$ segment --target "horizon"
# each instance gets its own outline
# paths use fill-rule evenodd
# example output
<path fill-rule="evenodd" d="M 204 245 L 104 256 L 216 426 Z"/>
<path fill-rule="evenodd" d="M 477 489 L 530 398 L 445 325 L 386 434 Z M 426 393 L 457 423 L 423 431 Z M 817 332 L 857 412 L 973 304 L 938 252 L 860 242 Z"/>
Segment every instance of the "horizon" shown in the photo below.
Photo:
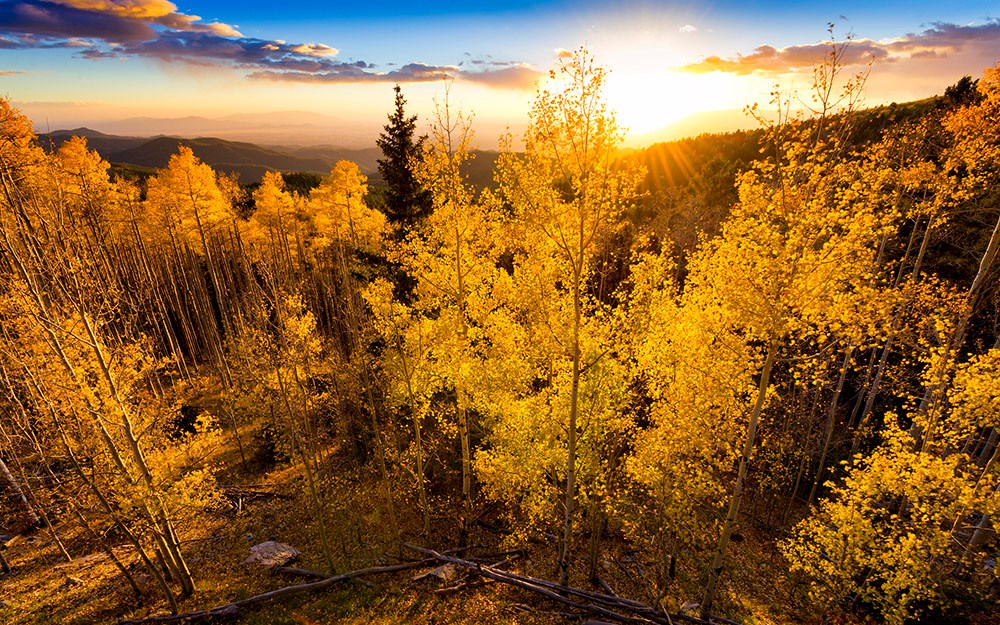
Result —
<path fill-rule="evenodd" d="M 988 14 L 991 4 L 977 1 L 946 7 L 934 2 L 888 2 L 876 7 L 852 0 L 829 12 L 795 2 L 716 2 L 704 8 L 688 2 L 628 2 L 609 8 L 597 2 L 568 3 L 563 1 L 412 4 L 379 0 L 362 6 L 332 8 L 318 3 L 297 3 L 295 11 L 281 12 L 262 2 L 234 3 L 152 0 L 0 0 L 0 92 L 31 119 L 39 132 L 85 127 L 108 134 L 142 136 L 174 133 L 183 137 L 208 136 L 276 145 L 328 144 L 346 148 L 370 147 L 392 108 L 393 84 L 401 84 L 410 111 L 425 128 L 449 81 L 451 103 L 473 116 L 479 149 L 494 149 L 507 128 L 517 137 L 527 122 L 527 112 L 548 71 L 571 50 L 585 46 L 610 72 L 605 96 L 623 127 L 630 129 L 624 145 L 632 148 L 699 134 L 755 127 L 743 110 L 754 103 L 765 109 L 775 84 L 790 94 L 808 90 L 812 67 L 823 59 L 831 41 L 852 39 L 843 63 L 846 73 L 862 72 L 872 63 L 864 107 L 924 99 L 939 94 L 966 74 L 976 78 L 1000 57 L 1000 22 Z M 213 121 L 199 128 L 176 123 L 189 118 Z"/>

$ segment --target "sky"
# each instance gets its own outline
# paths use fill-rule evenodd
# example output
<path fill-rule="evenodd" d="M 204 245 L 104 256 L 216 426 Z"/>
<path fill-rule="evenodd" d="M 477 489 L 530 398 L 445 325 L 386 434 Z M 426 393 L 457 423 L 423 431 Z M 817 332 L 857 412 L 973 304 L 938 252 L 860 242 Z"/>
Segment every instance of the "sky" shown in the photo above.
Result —
<path fill-rule="evenodd" d="M 605 95 L 635 145 L 665 136 L 751 125 L 741 110 L 755 102 L 765 107 L 775 86 L 806 102 L 814 66 L 829 49 L 829 23 L 836 41 L 852 38 L 845 57 L 847 74 L 871 68 L 865 99 L 869 106 L 937 95 L 964 75 L 976 76 L 1000 60 L 1000 8 L 995 1 L 885 0 L 822 2 L 755 0 L 608 2 L 550 0 L 401 2 L 382 0 L 351 2 L 316 1 L 86 0 L 0 0 L 0 93 L 29 115 L 41 131 L 83 126 L 126 134 L 149 134 L 172 129 L 179 133 L 281 125 L 289 142 L 296 124 L 314 143 L 369 145 L 392 107 L 394 83 L 401 85 L 411 111 L 427 122 L 450 81 L 450 103 L 473 115 L 481 147 L 492 148 L 505 128 L 522 129 L 539 82 L 568 53 L 584 45 L 611 72 Z M 132 118 L 183 118 L 191 116 L 228 119 L 227 123 L 143 121 L 120 122 Z M 319 136 L 325 127 L 338 136 Z"/>

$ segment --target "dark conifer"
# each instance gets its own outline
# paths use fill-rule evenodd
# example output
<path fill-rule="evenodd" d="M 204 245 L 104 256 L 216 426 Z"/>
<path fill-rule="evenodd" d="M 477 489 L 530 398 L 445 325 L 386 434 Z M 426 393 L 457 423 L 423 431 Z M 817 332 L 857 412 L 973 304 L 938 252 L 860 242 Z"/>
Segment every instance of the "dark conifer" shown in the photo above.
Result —
<path fill-rule="evenodd" d="M 404 109 L 406 101 L 398 84 L 394 87 L 395 95 L 395 111 L 388 116 L 389 122 L 377 140 L 377 144 L 385 157 L 378 160 L 378 169 L 387 186 L 384 211 L 389 221 L 401 228 L 401 234 L 405 234 L 411 225 L 431 211 L 430 194 L 420 186 L 414 175 L 411 162 L 421 154 L 422 146 L 426 136 L 415 137 L 417 115 L 407 116 Z"/>

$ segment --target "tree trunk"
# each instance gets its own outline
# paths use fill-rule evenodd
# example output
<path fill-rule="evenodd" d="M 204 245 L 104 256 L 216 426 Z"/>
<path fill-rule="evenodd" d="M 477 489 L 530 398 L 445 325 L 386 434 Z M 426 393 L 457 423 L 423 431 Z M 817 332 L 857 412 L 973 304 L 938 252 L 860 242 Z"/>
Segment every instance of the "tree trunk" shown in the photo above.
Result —
<path fill-rule="evenodd" d="M 853 343 L 845 352 L 836 389 L 830 403 L 824 435 L 824 440 L 818 467 L 807 501 L 807 505 L 811 505 L 814 500 L 817 490 L 821 482 L 827 456 L 834 429 L 837 406 L 844 386 L 847 372 L 853 352 Z"/>
<path fill-rule="evenodd" d="M 574 289 L 574 322 L 572 344 L 572 371 L 570 409 L 567 437 L 567 476 L 564 497 L 564 516 L 562 541 L 559 562 L 559 578 L 562 585 L 568 585 L 571 553 L 572 527 L 575 499 L 575 484 L 578 406 L 579 402 L 579 390 L 581 374 L 580 331 L 582 308 L 579 271 L 576 271 Z"/>
<path fill-rule="evenodd" d="M 0 457 L 0 476 L 3 480 L 22 509 L 30 525 L 37 526 L 40 524 L 40 520 L 24 493 L 19 484 L 1 457 Z"/>
<path fill-rule="evenodd" d="M 725 554 L 738 516 L 744 492 L 745 483 L 759 419 L 763 408 L 773 366 L 776 360 L 777 347 L 773 341 L 768 345 L 767 352 L 761 374 L 756 401 L 751 414 L 744 447 L 739 465 L 737 479 L 723 528 L 711 566 L 701 606 L 702 618 L 707 620 L 710 615 L 716 592 L 716 587 L 723 570 Z"/>

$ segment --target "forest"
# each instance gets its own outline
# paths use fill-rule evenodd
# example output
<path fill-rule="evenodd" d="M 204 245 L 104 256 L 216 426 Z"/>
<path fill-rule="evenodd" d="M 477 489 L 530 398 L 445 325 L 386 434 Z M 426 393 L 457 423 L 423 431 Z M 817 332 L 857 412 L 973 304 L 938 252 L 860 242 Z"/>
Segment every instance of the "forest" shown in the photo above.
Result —
<path fill-rule="evenodd" d="M 560 62 L 535 98 L 525 135 L 503 138 L 491 185 L 477 189 L 466 177 L 474 143 L 474 122 L 444 96 L 424 138 L 400 91 L 380 142 L 385 187 L 371 190 L 356 164 L 342 160 L 320 181 L 271 172 L 252 188 L 211 170 L 184 147 L 150 177 L 114 169 L 77 137 L 54 149 L 37 140 L 30 120 L 0 99 L 0 621 L 13 624 L 202 622 L 279 623 L 823 623 L 991 623 L 1000 607 L 995 518 L 1000 500 L 1000 64 L 899 115 L 862 109 L 866 73 L 848 75 L 836 45 L 814 73 L 806 114 L 796 114 L 793 96 L 778 90 L 772 103 L 750 108 L 760 131 L 708 136 L 630 153 L 621 150 L 624 133 L 602 96 L 607 72 L 584 48 Z M 269 569 L 241 562 L 264 540 L 301 549 Z"/>

